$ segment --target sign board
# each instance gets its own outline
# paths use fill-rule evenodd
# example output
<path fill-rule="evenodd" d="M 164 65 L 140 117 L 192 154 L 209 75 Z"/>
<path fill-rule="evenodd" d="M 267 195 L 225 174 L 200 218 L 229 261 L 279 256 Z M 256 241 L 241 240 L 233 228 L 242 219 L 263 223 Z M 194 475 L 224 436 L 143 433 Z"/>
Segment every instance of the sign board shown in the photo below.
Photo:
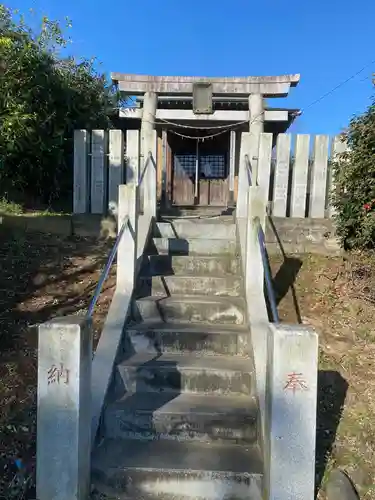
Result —
<path fill-rule="evenodd" d="M 213 97 L 212 84 L 204 82 L 198 82 L 193 84 L 193 114 L 213 114 Z"/>

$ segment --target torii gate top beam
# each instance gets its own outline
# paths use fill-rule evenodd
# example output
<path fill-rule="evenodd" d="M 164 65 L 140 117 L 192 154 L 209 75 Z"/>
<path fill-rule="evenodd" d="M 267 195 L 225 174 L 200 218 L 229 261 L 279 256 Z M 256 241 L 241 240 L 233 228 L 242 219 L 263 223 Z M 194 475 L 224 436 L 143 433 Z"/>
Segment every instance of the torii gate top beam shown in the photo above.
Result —
<path fill-rule="evenodd" d="M 139 95 L 151 91 L 160 94 L 189 94 L 193 92 L 193 85 L 196 83 L 211 83 L 214 95 L 238 96 L 239 95 L 247 96 L 250 94 L 261 94 L 266 97 L 285 97 L 289 94 L 290 87 L 294 87 L 298 85 L 300 78 L 299 74 L 275 76 L 231 77 L 216 77 L 212 78 L 206 77 L 164 76 L 153 76 L 115 73 L 111 73 L 111 78 L 114 83 L 118 84 L 119 90 L 129 95 Z"/>

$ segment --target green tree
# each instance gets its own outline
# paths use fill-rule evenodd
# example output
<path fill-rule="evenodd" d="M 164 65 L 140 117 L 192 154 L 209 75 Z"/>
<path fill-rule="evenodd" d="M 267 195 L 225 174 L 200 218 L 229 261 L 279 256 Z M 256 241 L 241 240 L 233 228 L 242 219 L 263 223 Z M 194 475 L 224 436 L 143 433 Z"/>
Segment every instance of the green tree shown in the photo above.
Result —
<path fill-rule="evenodd" d="M 333 165 L 336 186 L 336 190 L 332 195 L 332 202 L 337 211 L 336 219 L 338 235 L 346 248 L 374 248 L 375 244 L 375 100 L 365 113 L 352 119 L 348 129 L 344 135 L 348 145 L 348 151 L 340 155 Z"/>
<path fill-rule="evenodd" d="M 72 187 L 72 141 L 74 129 L 81 128 L 110 127 L 110 115 L 116 100 L 116 95 L 104 76 L 95 70 L 94 60 L 63 58 L 59 54 L 67 43 L 59 23 L 43 17 L 40 30 L 36 31 L 27 26 L 23 18 L 0 3 L 0 185 L 1 193 L 18 193 L 25 199 L 32 199 L 51 204 L 56 198 L 65 197 Z"/>

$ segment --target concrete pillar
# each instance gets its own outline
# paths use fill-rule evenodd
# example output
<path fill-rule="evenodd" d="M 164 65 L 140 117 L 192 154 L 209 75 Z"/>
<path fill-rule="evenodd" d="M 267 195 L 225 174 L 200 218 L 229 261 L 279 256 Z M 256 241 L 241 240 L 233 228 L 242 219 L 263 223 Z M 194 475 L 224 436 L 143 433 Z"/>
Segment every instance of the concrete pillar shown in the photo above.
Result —
<path fill-rule="evenodd" d="M 310 144 L 310 136 L 300 134 L 296 136 L 295 159 L 293 169 L 291 198 L 290 217 L 305 218 L 308 175 L 309 152 Z"/>
<path fill-rule="evenodd" d="M 277 138 L 276 155 L 276 167 L 274 179 L 274 186 L 273 205 L 272 214 L 276 217 L 286 217 L 287 207 L 288 185 L 290 165 L 291 145 L 291 138 L 290 134 L 279 134 Z"/>
<path fill-rule="evenodd" d="M 163 128 L 162 133 L 162 186 L 161 201 L 161 205 L 167 208 L 169 207 L 169 198 L 167 192 L 167 163 L 168 145 L 168 141 L 167 130 Z M 160 161 L 160 159 L 157 160 Z"/>
<path fill-rule="evenodd" d="M 250 143 L 250 153 L 249 157 L 252 165 L 253 179 L 253 185 L 257 185 L 258 175 L 258 152 L 259 146 L 260 134 L 264 132 L 264 105 L 263 96 L 260 94 L 249 94 L 249 121 Z"/>
<path fill-rule="evenodd" d="M 333 162 L 337 161 L 342 153 L 347 152 L 347 143 L 343 140 L 342 136 L 334 136 L 331 146 L 332 147 L 331 154 L 331 158 Z M 335 213 L 335 209 L 331 202 L 331 195 L 335 189 L 335 185 L 332 164 L 329 166 L 327 179 L 328 203 L 328 213 L 329 217 L 333 217 Z"/>
<path fill-rule="evenodd" d="M 270 187 L 271 169 L 272 147 L 273 134 L 269 133 L 262 133 L 260 136 L 259 148 L 258 161 L 258 184 L 261 189 L 264 206 L 264 209 L 266 212 L 269 204 L 269 193 Z M 264 221 L 265 219 L 265 213 L 264 215 Z M 263 228 L 265 232 L 265 227 L 263 227 Z"/>
<path fill-rule="evenodd" d="M 264 498 L 271 500 L 286 500 L 297 499 L 314 500 L 315 476 L 316 418 L 317 402 L 318 346 L 318 334 L 311 328 L 301 325 L 269 324 L 268 347 L 266 409 L 265 476 L 264 480 L 265 492 Z"/>
<path fill-rule="evenodd" d="M 145 195 L 143 181 L 142 183 L 142 178 L 148 157 L 149 153 L 154 151 L 153 146 L 154 135 L 157 105 L 157 94 L 154 92 L 146 92 L 144 96 L 142 121 L 141 124 L 141 147 L 140 170 L 140 181 L 141 185 L 140 190 L 140 195 L 141 203 L 140 210 L 144 211 L 144 199 Z"/>
<path fill-rule="evenodd" d="M 328 151 L 329 137 L 324 135 L 317 135 L 314 140 L 313 163 L 311 173 L 310 199 L 309 202 L 309 217 L 314 218 L 324 218 L 325 214 L 327 187 L 328 155 Z"/>
<path fill-rule="evenodd" d="M 74 130 L 74 173 L 73 196 L 73 213 L 78 214 L 88 213 L 89 192 L 88 181 L 89 178 L 88 173 L 88 134 L 87 130 Z"/>
<path fill-rule="evenodd" d="M 157 199 L 157 134 L 155 130 L 153 130 L 150 135 L 151 138 L 150 143 L 150 150 L 151 155 L 146 162 L 146 169 L 145 174 L 143 179 L 144 193 L 144 214 L 150 217 L 156 217 Z"/>
<path fill-rule="evenodd" d="M 126 171 L 125 180 L 126 184 L 133 183 L 137 185 L 139 184 L 140 158 L 139 130 L 127 130 L 126 133 Z"/>
<path fill-rule="evenodd" d="M 118 214 L 118 196 L 119 186 L 123 183 L 124 171 L 123 169 L 124 165 L 124 139 L 122 130 L 109 130 L 109 151 L 108 174 L 108 209 L 109 213 L 117 218 Z"/>
<path fill-rule="evenodd" d="M 263 290 L 264 278 L 264 273 L 258 238 L 258 227 L 255 218 L 259 218 L 260 223 L 263 229 L 265 225 L 266 213 L 264 198 L 261 187 L 259 186 L 251 186 L 248 191 L 248 209 L 247 228 L 246 251 L 246 261 L 245 270 L 246 290 L 250 290 L 251 287 L 258 290 Z"/>
<path fill-rule="evenodd" d="M 231 129 L 230 136 L 230 147 L 229 170 L 229 203 L 232 207 L 234 203 L 235 176 L 236 151 L 236 131 Z"/>
<path fill-rule="evenodd" d="M 37 445 L 37 467 L 36 484 L 38 500 L 88 500 L 90 492 L 91 421 L 91 375 L 92 353 L 92 335 L 91 320 L 84 317 L 72 316 L 52 320 L 39 326 L 38 367 Z"/>
<path fill-rule="evenodd" d="M 96 214 L 103 214 L 106 212 L 105 199 L 106 190 L 105 188 L 107 179 L 105 165 L 106 146 L 105 143 L 105 130 L 93 130 L 92 133 L 91 178 L 91 213 Z"/>
<path fill-rule="evenodd" d="M 143 112 L 141 126 L 141 156 L 143 159 L 141 162 L 141 170 L 142 170 L 144 163 L 147 159 L 147 156 L 152 147 L 153 132 L 155 129 L 155 125 L 157 105 L 157 94 L 154 92 L 146 92 L 144 97 L 143 108 Z"/>
<path fill-rule="evenodd" d="M 250 133 L 246 132 L 242 132 L 241 135 L 240 152 L 239 161 L 238 184 L 237 198 L 236 211 L 237 218 L 247 218 L 248 209 L 247 205 L 248 201 L 248 197 L 249 181 L 247 171 L 247 166 L 245 156 L 250 154 L 249 153 Z"/>
<path fill-rule="evenodd" d="M 118 247 L 117 256 L 117 287 L 120 292 L 126 290 L 132 290 L 134 285 L 136 267 L 137 253 L 138 221 L 138 186 L 133 183 L 119 186 L 119 203 L 118 226 L 119 233 L 127 216 L 129 218 Z"/>

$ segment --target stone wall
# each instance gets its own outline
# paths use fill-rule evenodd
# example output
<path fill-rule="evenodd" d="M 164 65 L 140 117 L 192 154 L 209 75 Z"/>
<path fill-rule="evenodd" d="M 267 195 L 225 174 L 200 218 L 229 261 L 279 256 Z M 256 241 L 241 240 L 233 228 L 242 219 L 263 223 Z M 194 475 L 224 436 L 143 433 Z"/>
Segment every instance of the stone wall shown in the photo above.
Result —
<path fill-rule="evenodd" d="M 286 254 L 299 253 L 340 254 L 341 250 L 335 235 L 334 222 L 330 219 L 284 218 L 273 217 L 267 221 L 266 232 L 266 242 L 269 255 L 281 253 L 278 237 Z M 0 216 L 0 228 L 25 232 L 41 232 L 59 235 L 67 237 L 72 235 L 94 237 L 105 236 L 114 237 L 115 233 L 112 221 L 99 215 L 89 214 L 73 215 L 55 216 L 51 215 L 15 216 Z"/>
<path fill-rule="evenodd" d="M 99 215 L 90 214 L 88 215 L 21 215 L 14 216 L 6 215 L 0 216 L 0 230 L 14 231 L 30 233 L 34 232 L 58 235 L 66 237 L 75 235 L 85 237 L 100 237 L 103 225 L 107 227 L 109 224 L 103 224 L 102 220 L 108 220 Z M 115 236 L 115 233 L 111 231 L 110 236 Z"/>
<path fill-rule="evenodd" d="M 270 255 L 280 253 L 280 242 L 286 254 L 310 253 L 321 254 L 340 254 L 342 250 L 335 235 L 335 227 L 332 219 L 289 218 L 283 218 L 273 217 L 268 219 L 266 227 L 266 234 L 265 236 L 267 249 Z"/>

